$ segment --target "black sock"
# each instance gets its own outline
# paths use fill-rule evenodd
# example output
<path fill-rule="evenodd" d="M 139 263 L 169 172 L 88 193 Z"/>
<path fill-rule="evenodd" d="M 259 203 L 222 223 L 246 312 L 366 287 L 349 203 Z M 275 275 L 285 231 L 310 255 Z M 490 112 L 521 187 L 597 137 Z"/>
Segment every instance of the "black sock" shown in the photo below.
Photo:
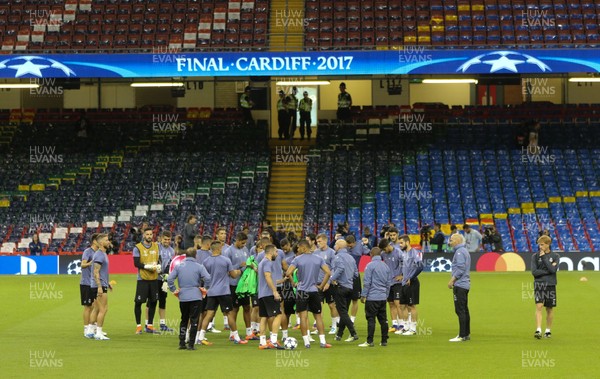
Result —
<path fill-rule="evenodd" d="M 141 311 L 142 303 L 136 302 L 135 303 L 134 312 L 136 320 L 136 324 L 138 325 L 141 325 Z"/>
<path fill-rule="evenodd" d="M 157 303 L 155 302 L 148 304 L 148 324 L 151 325 L 153 324 L 153 319 L 156 311 L 156 307 Z"/>

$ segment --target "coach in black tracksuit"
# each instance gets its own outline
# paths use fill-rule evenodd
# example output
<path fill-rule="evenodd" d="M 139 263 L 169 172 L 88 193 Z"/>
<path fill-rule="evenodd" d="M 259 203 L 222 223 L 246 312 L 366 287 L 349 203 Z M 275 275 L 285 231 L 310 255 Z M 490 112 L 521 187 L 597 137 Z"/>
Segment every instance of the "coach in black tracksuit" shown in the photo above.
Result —
<path fill-rule="evenodd" d="M 534 295 L 536 306 L 536 329 L 534 337 L 538 339 L 542 338 L 541 328 L 542 320 L 542 308 L 546 306 L 546 321 L 547 325 L 544 335 L 545 338 L 551 338 L 551 328 L 553 320 L 553 309 L 557 306 L 556 291 L 557 280 L 556 275 L 560 258 L 558 254 L 550 251 L 551 240 L 550 237 L 543 235 L 537 241 L 540 251 L 532 256 L 531 266 L 532 274 L 534 277 Z"/>

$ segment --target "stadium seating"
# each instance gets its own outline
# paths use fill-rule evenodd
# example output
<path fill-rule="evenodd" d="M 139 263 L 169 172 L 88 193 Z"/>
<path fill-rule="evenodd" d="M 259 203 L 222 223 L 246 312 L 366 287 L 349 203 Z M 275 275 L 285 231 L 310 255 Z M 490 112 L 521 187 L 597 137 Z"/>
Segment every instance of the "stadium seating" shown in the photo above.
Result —
<path fill-rule="evenodd" d="M 446 1 L 408 1 L 376 0 L 335 2 L 328 0 L 306 0 L 305 5 L 305 17 L 304 46 L 294 46 L 310 50 L 323 49 L 371 49 L 413 45 L 441 48 L 488 48 L 524 46 L 553 48 L 582 46 L 595 47 L 600 43 L 598 28 L 598 9 L 592 0 L 583 0 L 575 2 L 540 0 L 524 2 L 519 0 L 477 1 L 450 0 Z M 0 5 L 0 44 L 2 51 L 38 51 L 51 52 L 80 51 L 131 52 L 135 51 L 172 52 L 184 50 L 266 49 L 268 45 L 270 0 L 208 1 L 185 0 L 179 1 L 156 0 L 147 3 L 125 0 L 101 1 L 81 0 L 62 0 L 40 1 L 26 0 Z"/>
<path fill-rule="evenodd" d="M 597 21 L 597 6 L 590 0 L 569 3 L 562 1 L 521 1 L 517 0 L 483 1 L 465 1 L 461 0 L 429 1 L 408 0 L 404 1 L 378 0 L 339 2 L 318 0 L 305 2 L 308 25 L 304 45 L 309 49 L 359 49 L 409 45 L 431 46 L 437 48 L 473 47 L 480 48 L 514 47 L 520 45 L 551 48 L 578 45 L 597 46 L 599 39 Z"/>
<path fill-rule="evenodd" d="M 516 137 L 522 122 L 531 117 L 533 110 L 543 109 L 547 117 L 559 110 L 559 106 L 533 104 L 511 109 L 517 118 L 513 120 L 489 118 L 482 121 L 480 111 L 505 114 L 507 110 L 482 108 L 447 109 L 444 117 L 436 107 L 427 120 L 433 120 L 431 133 L 399 134 L 398 123 L 369 125 L 358 121 L 341 129 L 334 125 L 319 127 L 319 148 L 311 151 L 308 169 L 304 231 L 309 232 L 324 232 L 332 234 L 338 222 L 348 221 L 353 232 L 360 236 L 365 226 L 377 231 L 392 221 L 418 244 L 420 228 L 435 221 L 442 223 L 448 232 L 450 224 L 472 223 L 482 227 L 493 223 L 502 235 L 505 251 L 531 251 L 539 232 L 545 228 L 551 233 L 555 249 L 567 251 L 596 251 L 600 245 L 600 226 L 598 222 L 600 211 L 600 151 L 596 144 L 600 137 L 594 111 L 598 105 L 572 106 L 562 111 L 579 117 L 548 118 L 542 119 L 543 128 L 540 134 L 540 145 L 544 149 L 534 156 L 522 148 L 516 149 Z M 418 105 L 411 110 L 422 111 L 424 105 Z"/>
<path fill-rule="evenodd" d="M 265 211 L 269 169 L 269 153 L 266 147 L 265 130 L 261 126 L 251 130 L 223 117 L 228 111 L 215 109 L 211 118 L 201 119 L 187 117 L 198 115 L 198 109 L 170 109 L 167 114 L 178 115 L 180 130 L 167 132 L 157 129 L 156 120 L 168 112 L 165 107 L 150 109 L 88 112 L 84 115 L 91 121 L 87 138 L 72 132 L 80 124 L 81 112 L 72 110 L 37 110 L 29 128 L 8 125 L 2 128 L 2 135 L 11 132 L 8 143 L 13 152 L 11 157 L 2 156 L 0 199 L 0 239 L 3 252 L 27 253 L 28 238 L 35 232 L 40 233 L 40 239 L 45 245 L 44 252 L 50 254 L 83 250 L 92 232 L 109 231 L 114 233 L 121 251 L 132 251 L 133 245 L 130 229 L 146 220 L 158 231 L 166 229 L 179 234 L 188 214 L 198 214 L 198 232 L 213 234 L 216 226 L 226 226 L 231 234 L 246 225 L 257 231 Z"/>
<path fill-rule="evenodd" d="M 134 2 L 127 0 L 103 1 L 79 0 L 54 0 L 50 1 L 16 1 L 0 6 L 0 39 L 3 51 L 39 51 L 50 52 L 83 51 L 148 51 L 161 53 L 172 52 L 188 49 L 200 50 L 208 48 L 215 49 L 235 49 L 239 48 L 261 50 L 267 46 L 267 23 L 269 7 L 269 0 L 209 1 L 164 1 Z"/>

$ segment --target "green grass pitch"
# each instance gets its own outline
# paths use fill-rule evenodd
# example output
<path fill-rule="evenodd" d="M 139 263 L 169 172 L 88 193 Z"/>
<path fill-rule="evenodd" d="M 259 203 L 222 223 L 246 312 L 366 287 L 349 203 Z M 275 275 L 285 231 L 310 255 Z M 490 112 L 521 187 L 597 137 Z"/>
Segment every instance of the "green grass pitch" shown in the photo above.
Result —
<path fill-rule="evenodd" d="M 359 348 L 356 343 L 334 342 L 332 336 L 326 336 L 334 348 L 321 350 L 316 342 L 309 351 L 300 345 L 295 351 L 259 351 L 257 340 L 245 345 L 235 345 L 228 341 L 226 333 L 207 335 L 214 345 L 209 347 L 200 346 L 197 351 L 179 351 L 177 335 L 135 335 L 133 308 L 135 275 L 114 275 L 110 278 L 116 280 L 115 290 L 109 294 L 109 309 L 104 328 L 109 333 L 110 341 L 86 340 L 82 334 L 82 308 L 79 304 L 79 278 L 74 276 L 0 276 L 4 312 L 0 318 L 1 378 L 97 378 L 182 377 L 229 378 L 238 377 L 279 378 L 297 375 L 325 378 L 354 378 L 407 376 L 417 378 L 482 378 L 495 377 L 600 378 L 600 366 L 597 360 L 599 335 L 597 321 L 600 314 L 600 274 L 596 272 L 558 272 L 558 300 L 552 339 L 534 340 L 534 305 L 532 299 L 532 276 L 528 273 L 472 273 L 472 288 L 469 299 L 472 322 L 472 341 L 452 344 L 447 340 L 457 335 L 458 323 L 453 307 L 451 291 L 447 287 L 449 274 L 427 273 L 421 274 L 421 303 L 419 307 L 419 335 L 408 337 L 391 335 L 388 347 L 376 346 L 380 336 L 378 327 L 373 348 Z M 167 304 L 167 324 L 177 329 L 179 312 L 177 299 L 170 295 Z M 362 343 L 366 337 L 366 324 L 362 303 L 357 318 L 357 329 Z M 329 311 L 324 309 L 325 327 L 330 325 Z M 222 316 L 217 313 L 217 328 L 222 329 Z M 299 330 L 290 332 L 302 344 Z M 582 276 L 589 278 L 587 282 L 579 281 Z"/>

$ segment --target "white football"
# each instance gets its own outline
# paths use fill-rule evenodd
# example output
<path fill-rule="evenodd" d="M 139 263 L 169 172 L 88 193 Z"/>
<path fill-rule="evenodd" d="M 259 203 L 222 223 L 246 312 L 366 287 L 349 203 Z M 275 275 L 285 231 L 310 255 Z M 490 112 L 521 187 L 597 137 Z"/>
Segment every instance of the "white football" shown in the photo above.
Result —
<path fill-rule="evenodd" d="M 295 349 L 298 345 L 298 344 L 297 340 L 293 337 L 287 337 L 284 343 L 284 348 L 287 350 L 291 350 Z"/>

